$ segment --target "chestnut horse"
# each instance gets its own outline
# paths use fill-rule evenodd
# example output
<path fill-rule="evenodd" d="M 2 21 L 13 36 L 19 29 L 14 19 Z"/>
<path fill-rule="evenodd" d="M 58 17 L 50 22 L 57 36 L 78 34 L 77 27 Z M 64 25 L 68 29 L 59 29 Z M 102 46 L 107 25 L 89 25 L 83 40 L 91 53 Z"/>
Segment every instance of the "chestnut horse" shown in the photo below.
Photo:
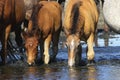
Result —
<path fill-rule="evenodd" d="M 26 54 L 27 58 L 27 62 L 29 65 L 33 65 L 35 62 L 38 52 L 37 53 L 38 49 L 37 48 L 40 42 L 41 57 L 42 55 L 45 64 L 48 64 L 50 60 L 50 56 L 49 51 L 51 40 L 52 42 L 52 48 L 53 52 L 52 59 L 55 59 L 56 56 L 58 51 L 58 47 L 59 37 L 61 29 L 61 18 L 62 12 L 61 7 L 57 2 L 51 1 L 40 1 L 39 4 L 38 4 L 33 8 L 33 12 L 30 21 L 29 19 L 28 29 L 22 33 L 23 37 L 23 38 L 25 41 Z"/>
<path fill-rule="evenodd" d="M 19 31 L 21 27 L 19 26 L 18 28 L 18 25 L 20 25 L 24 19 L 25 18 L 25 14 L 23 13 L 25 13 L 24 8 L 24 1 L 22 0 L 21 1 L 17 0 L 0 0 L 0 39 L 2 46 L 1 52 L 0 54 L 2 59 L 2 63 L 4 64 L 6 63 L 7 53 L 7 41 L 9 36 L 9 32 L 10 34 L 11 30 L 14 31 L 16 31 L 16 36 L 17 34 L 18 38 L 20 37 L 20 35 Z M 18 42 L 21 40 L 19 38 Z M 17 28 L 17 32 L 16 30 Z"/>
<path fill-rule="evenodd" d="M 96 5 L 94 1 L 95 0 L 66 0 L 69 2 L 66 4 L 65 11 L 63 27 L 66 37 L 66 43 L 68 50 L 68 64 L 70 67 L 76 64 L 78 64 L 81 57 L 81 46 L 80 41 L 84 40 L 87 44 L 88 45 L 87 48 L 87 56 L 88 62 L 90 62 L 94 61 L 94 51 L 93 46 L 96 29 L 96 27 L 98 20 L 98 13 Z"/>

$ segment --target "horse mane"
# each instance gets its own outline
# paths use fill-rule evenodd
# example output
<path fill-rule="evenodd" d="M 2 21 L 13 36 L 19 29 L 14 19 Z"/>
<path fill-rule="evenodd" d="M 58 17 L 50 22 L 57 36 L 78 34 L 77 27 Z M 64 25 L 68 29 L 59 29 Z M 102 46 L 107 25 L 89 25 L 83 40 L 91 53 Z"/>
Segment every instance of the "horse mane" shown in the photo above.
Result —
<path fill-rule="evenodd" d="M 32 9 L 32 14 L 30 19 L 29 22 L 30 26 L 29 24 L 28 29 L 26 35 L 30 37 L 34 36 L 35 34 L 39 34 L 40 33 L 39 30 L 38 23 L 37 25 L 38 19 L 38 15 L 39 11 L 42 7 L 44 5 L 37 3 L 39 4 L 34 5 Z"/>
<path fill-rule="evenodd" d="M 42 7 L 43 5 L 38 3 L 37 5 L 34 5 L 32 11 L 33 9 L 33 12 L 31 16 L 31 18 L 33 25 L 32 24 L 33 27 L 32 28 L 33 30 L 39 27 L 36 26 L 38 26 L 37 23 L 38 19 L 38 15 L 39 11 Z"/>
<path fill-rule="evenodd" d="M 71 34 L 72 34 L 76 33 L 77 29 L 77 26 L 79 22 L 79 17 L 80 15 L 79 8 L 81 4 L 80 0 L 79 2 L 75 3 L 72 8 L 71 13 L 71 18 L 70 16 L 71 20 L 70 18 L 71 28 Z"/>

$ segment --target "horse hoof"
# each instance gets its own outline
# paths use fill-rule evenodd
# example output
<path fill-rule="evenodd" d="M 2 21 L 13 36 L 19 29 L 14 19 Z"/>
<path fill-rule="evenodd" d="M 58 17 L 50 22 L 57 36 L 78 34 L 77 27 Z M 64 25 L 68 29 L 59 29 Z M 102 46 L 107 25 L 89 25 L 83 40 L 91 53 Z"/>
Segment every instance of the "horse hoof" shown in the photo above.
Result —
<path fill-rule="evenodd" d="M 96 62 L 93 60 L 89 60 L 87 64 L 87 66 L 94 66 Z"/>

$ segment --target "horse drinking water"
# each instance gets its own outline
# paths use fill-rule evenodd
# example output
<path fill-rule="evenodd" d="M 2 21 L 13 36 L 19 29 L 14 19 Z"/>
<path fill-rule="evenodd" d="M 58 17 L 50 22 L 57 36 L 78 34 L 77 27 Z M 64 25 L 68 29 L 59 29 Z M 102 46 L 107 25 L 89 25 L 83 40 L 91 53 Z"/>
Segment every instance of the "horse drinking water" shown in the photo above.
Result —
<path fill-rule="evenodd" d="M 96 25 L 98 21 L 98 13 L 96 5 L 94 1 L 95 0 L 67 0 L 67 2 L 65 8 L 63 28 L 66 36 L 66 43 L 68 50 L 68 65 L 71 66 L 72 66 L 79 63 L 79 60 L 81 56 L 81 46 L 80 41 L 84 40 L 87 44 L 87 56 L 88 62 L 92 62 L 94 59 L 94 51 L 93 46 L 94 40 L 96 29 Z"/>
<path fill-rule="evenodd" d="M 36 5 L 33 9 L 33 12 L 30 20 L 29 21 L 28 27 L 27 31 L 23 32 L 22 34 L 25 41 L 26 54 L 27 58 L 27 63 L 30 65 L 34 64 L 38 53 L 37 51 L 39 50 L 37 48 L 40 42 L 41 57 L 42 55 L 43 59 L 43 60 L 45 64 L 48 64 L 50 60 L 50 56 L 49 51 L 51 40 L 52 42 L 52 47 L 53 53 L 52 57 L 54 60 L 56 56 L 58 51 L 58 47 L 59 37 L 61 29 L 61 15 L 62 17 L 61 13 L 62 13 L 61 7 L 57 2 L 51 1 L 40 1 L 40 3 Z"/>

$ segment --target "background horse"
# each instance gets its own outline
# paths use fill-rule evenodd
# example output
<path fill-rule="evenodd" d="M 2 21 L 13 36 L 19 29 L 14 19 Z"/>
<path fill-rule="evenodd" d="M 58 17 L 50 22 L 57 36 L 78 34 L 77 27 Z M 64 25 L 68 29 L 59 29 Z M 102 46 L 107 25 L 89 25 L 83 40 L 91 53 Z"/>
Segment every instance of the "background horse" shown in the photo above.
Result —
<path fill-rule="evenodd" d="M 18 25 L 22 25 L 21 24 L 25 17 L 24 5 L 24 1 L 22 0 L 21 1 L 17 0 L 0 0 L 0 31 L 1 29 L 0 34 L 0 38 L 1 36 L 0 40 L 2 45 L 1 53 L 0 54 L 2 59 L 2 63 L 4 64 L 6 63 L 7 51 L 7 42 L 9 35 L 9 34 L 11 31 L 15 31 L 16 32 L 16 36 L 18 37 L 17 41 L 20 46 L 21 44 L 20 38 L 19 40 L 20 35 L 19 31 L 21 27 Z"/>
<path fill-rule="evenodd" d="M 111 29 L 116 32 L 119 33 L 120 33 L 120 17 L 119 19 L 120 15 L 120 8 L 119 4 L 120 6 L 120 1 L 118 0 L 102 0 L 103 4 L 103 16 L 105 20 L 105 21 L 110 28 Z"/>
<path fill-rule="evenodd" d="M 30 66 L 31 65 L 34 63 L 38 53 L 37 50 L 38 52 L 37 48 L 40 41 L 40 45 L 41 55 L 43 58 L 45 64 L 48 64 L 50 60 L 50 56 L 49 51 L 51 41 L 52 41 L 52 45 L 53 53 L 52 57 L 54 60 L 56 56 L 58 51 L 58 47 L 59 37 L 61 29 L 61 14 L 62 12 L 61 7 L 58 3 L 53 1 L 54 2 L 50 1 L 51 2 L 45 1 L 40 1 L 40 3 L 33 8 L 33 12 L 30 21 L 29 19 L 28 30 L 22 33 L 23 37 L 23 38 L 25 41 L 26 54 L 27 58 L 27 62 Z"/>
<path fill-rule="evenodd" d="M 96 29 L 96 25 L 98 21 L 98 13 L 96 5 L 94 1 L 95 0 L 67 0 L 66 6 L 65 7 L 65 11 L 63 27 L 64 31 L 66 35 L 66 43 L 68 50 L 68 65 L 71 66 L 72 66 L 79 63 L 79 60 L 81 56 L 81 46 L 80 41 L 83 40 L 87 43 L 88 47 L 87 45 L 87 56 L 88 62 L 92 62 L 94 59 L 94 51 L 93 46 L 94 40 Z"/>

